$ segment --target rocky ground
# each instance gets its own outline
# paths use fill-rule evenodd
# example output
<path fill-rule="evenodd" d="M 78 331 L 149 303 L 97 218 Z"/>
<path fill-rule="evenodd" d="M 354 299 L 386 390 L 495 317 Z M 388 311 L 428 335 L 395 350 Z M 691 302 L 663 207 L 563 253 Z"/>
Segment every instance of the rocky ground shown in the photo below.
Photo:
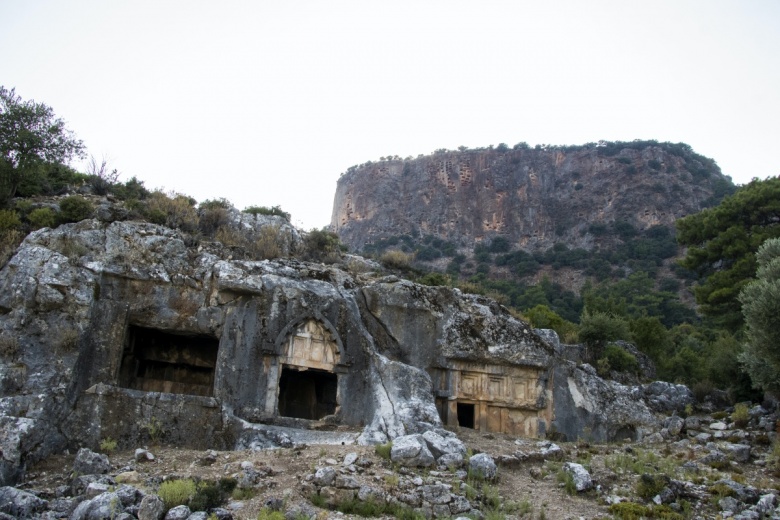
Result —
<path fill-rule="evenodd" d="M 453 461 L 446 468 L 417 452 L 402 453 L 401 448 L 424 438 L 396 439 L 395 448 L 351 445 L 299 445 L 292 448 L 256 451 L 192 451 L 162 445 L 143 450 L 110 452 L 107 459 L 89 452 L 54 456 L 29 469 L 24 481 L 15 487 L 0 488 L 0 519 L 14 518 L 129 519 L 136 518 L 257 519 L 349 518 L 367 516 L 410 518 L 436 517 L 585 519 L 606 518 L 780 518 L 777 496 L 780 485 L 774 450 L 776 414 L 753 406 L 746 426 L 733 422 L 727 413 L 668 418 L 664 430 L 638 443 L 593 444 L 583 440 L 572 443 L 545 441 L 460 429 L 456 438 L 441 430 L 443 437 L 426 435 L 427 446 L 440 463 L 447 454 L 436 450 L 436 442 L 449 442 L 453 452 L 466 451 L 462 467 Z M 196 496 L 189 499 L 192 510 L 181 507 L 167 512 L 157 495 L 170 499 L 180 483 L 192 478 Z M 491 478 L 491 460 L 498 464 L 495 478 Z M 415 466 L 433 462 L 428 468 Z"/>

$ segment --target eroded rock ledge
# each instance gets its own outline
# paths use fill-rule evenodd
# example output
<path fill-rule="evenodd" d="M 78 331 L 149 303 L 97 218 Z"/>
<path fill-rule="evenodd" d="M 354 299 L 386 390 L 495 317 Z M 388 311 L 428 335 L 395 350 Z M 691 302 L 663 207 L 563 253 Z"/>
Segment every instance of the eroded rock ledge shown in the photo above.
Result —
<path fill-rule="evenodd" d="M 585 367 L 563 360 L 550 343 L 493 301 L 448 288 L 423 286 L 365 271 L 373 266 L 352 256 L 348 268 L 288 260 L 268 261 L 234 260 L 218 242 L 193 246 L 182 233 L 150 223 L 85 221 L 32 232 L 0 273 L 0 445 L 0 484 L 16 482 L 27 462 L 68 447 L 94 447 L 109 436 L 128 449 L 150 439 L 200 449 L 292 445 L 303 428 L 323 441 L 373 443 L 448 426 L 540 437 L 551 430 L 574 439 L 586 430 L 596 438 L 639 437 L 660 428 L 640 389 L 603 381 Z M 358 438 L 342 430 L 364 428 Z"/>

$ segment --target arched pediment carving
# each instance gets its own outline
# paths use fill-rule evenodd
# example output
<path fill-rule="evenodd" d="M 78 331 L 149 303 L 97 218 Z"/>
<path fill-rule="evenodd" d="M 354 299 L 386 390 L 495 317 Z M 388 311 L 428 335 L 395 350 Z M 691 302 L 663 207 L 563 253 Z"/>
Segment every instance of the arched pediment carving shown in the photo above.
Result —
<path fill-rule="evenodd" d="M 281 341 L 277 341 L 277 352 L 280 358 L 280 362 L 284 364 L 323 370 L 333 371 L 336 366 L 342 363 L 342 350 L 338 337 L 330 324 L 325 321 L 309 316 L 295 322 L 287 327 L 280 336 Z"/>

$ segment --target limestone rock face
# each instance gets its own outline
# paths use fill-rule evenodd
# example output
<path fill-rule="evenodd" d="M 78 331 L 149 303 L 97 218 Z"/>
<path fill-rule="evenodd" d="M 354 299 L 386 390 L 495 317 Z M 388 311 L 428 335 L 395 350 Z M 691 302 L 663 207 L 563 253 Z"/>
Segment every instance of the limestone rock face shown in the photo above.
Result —
<path fill-rule="evenodd" d="M 615 382 L 601 379 L 589 365 L 576 366 L 574 363 L 566 362 L 557 365 L 554 371 L 553 399 L 555 403 L 556 416 L 552 423 L 554 430 L 568 440 L 584 439 L 599 442 L 625 439 L 638 440 L 645 434 L 657 429 L 658 422 L 652 411 L 638 395 L 642 387 L 630 387 Z"/>
<path fill-rule="evenodd" d="M 656 225 L 672 225 L 675 219 L 701 210 L 723 181 L 729 183 L 713 161 L 694 153 L 686 144 L 648 143 L 641 145 L 634 143 L 553 147 L 443 151 L 415 159 L 393 159 L 351 168 L 339 178 L 330 226 L 351 249 L 359 251 L 367 244 L 379 239 L 407 235 L 421 238 L 428 234 L 471 249 L 477 243 L 495 236 L 504 236 L 512 247 L 529 251 L 546 250 L 561 241 L 573 248 L 593 249 L 596 238 L 589 230 L 589 225 L 625 221 L 640 230 Z"/>
<path fill-rule="evenodd" d="M 62 449 L 95 448 L 109 436 L 124 450 L 159 442 L 200 449 L 259 448 L 313 442 L 383 442 L 407 435 L 418 435 L 427 451 L 426 439 L 446 465 L 460 465 L 463 446 L 443 433 L 443 424 L 532 436 L 541 435 L 552 425 L 574 438 L 588 426 L 610 439 L 625 425 L 650 427 L 652 417 L 643 404 L 627 415 L 628 399 L 643 400 L 645 394 L 564 369 L 550 344 L 490 299 L 373 274 L 353 275 L 339 267 L 287 259 L 255 261 L 234 258 L 232 250 L 217 243 L 200 243 L 178 231 L 150 223 L 88 220 L 30 233 L 0 274 L 0 484 L 15 483 L 29 462 Z M 559 394 L 570 376 L 576 380 L 581 396 Z M 339 425 L 364 426 L 362 434 L 333 430 Z"/>

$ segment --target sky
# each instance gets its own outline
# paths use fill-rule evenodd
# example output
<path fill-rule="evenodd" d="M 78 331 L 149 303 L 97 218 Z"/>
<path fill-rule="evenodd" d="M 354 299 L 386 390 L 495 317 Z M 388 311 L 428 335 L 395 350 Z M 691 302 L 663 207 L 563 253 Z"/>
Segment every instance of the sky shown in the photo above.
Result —
<path fill-rule="evenodd" d="M 388 155 L 415 156 L 439 150 L 517 143 L 570 145 L 607 140 L 652 139 L 690 144 L 697 153 L 713 158 L 738 185 L 780 173 L 780 0 L 511 0 L 276 1 L 264 0 L 0 0 L 0 83 L 24 98 L 48 104 L 86 146 L 88 153 L 119 171 L 121 181 L 137 176 L 148 188 L 185 193 L 200 201 L 225 197 L 239 208 L 280 205 L 302 229 L 320 228 L 329 224 L 337 180 L 348 167 Z"/>

